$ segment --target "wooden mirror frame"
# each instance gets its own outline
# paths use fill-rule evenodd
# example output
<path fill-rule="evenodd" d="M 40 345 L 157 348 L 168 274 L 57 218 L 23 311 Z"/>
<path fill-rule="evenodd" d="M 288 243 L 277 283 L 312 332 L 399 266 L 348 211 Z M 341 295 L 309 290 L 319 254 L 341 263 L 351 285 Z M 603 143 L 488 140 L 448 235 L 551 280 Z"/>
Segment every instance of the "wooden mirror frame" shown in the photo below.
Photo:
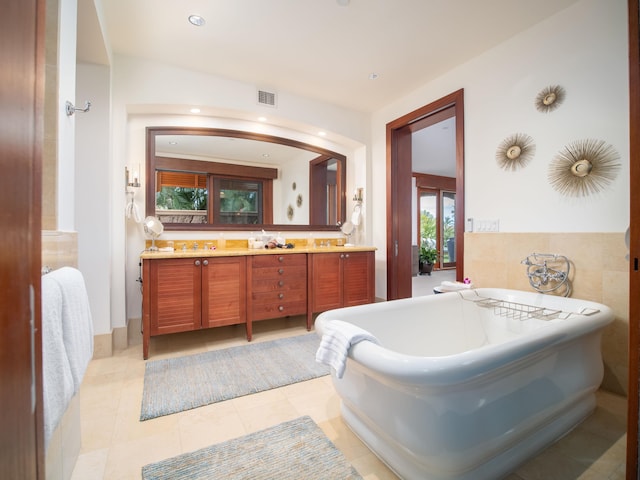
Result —
<path fill-rule="evenodd" d="M 146 216 L 155 216 L 156 162 L 155 150 L 156 142 L 156 137 L 163 135 L 192 135 L 229 137 L 275 143 L 316 153 L 320 156 L 310 162 L 309 179 L 310 188 L 314 183 L 317 173 L 318 158 L 326 160 L 335 159 L 337 163 L 336 181 L 339 189 L 336 210 L 336 224 L 329 225 L 317 224 L 299 225 L 291 224 L 207 224 L 170 223 L 164 224 L 165 230 L 248 230 L 267 229 L 283 231 L 338 231 L 341 225 L 345 221 L 346 209 L 346 156 L 337 153 L 326 149 L 287 138 L 237 130 L 197 127 L 146 127 L 146 165 L 145 208 Z M 320 207 L 321 203 L 313 198 L 312 189 L 309 188 L 310 196 L 308 203 L 310 210 L 309 220 L 321 217 Z"/>

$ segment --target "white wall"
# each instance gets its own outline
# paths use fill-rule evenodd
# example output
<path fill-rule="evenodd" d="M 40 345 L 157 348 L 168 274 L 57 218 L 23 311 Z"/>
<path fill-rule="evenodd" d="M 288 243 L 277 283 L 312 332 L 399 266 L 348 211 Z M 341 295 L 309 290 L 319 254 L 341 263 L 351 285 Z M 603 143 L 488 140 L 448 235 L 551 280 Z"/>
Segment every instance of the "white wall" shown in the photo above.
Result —
<path fill-rule="evenodd" d="M 58 109 L 57 113 L 58 121 L 57 197 L 57 229 L 64 231 L 75 231 L 74 206 L 75 199 L 74 182 L 75 132 L 75 116 L 67 116 L 65 110 L 65 102 L 69 101 L 76 105 L 76 36 L 77 14 L 77 0 L 60 0 L 59 4 L 58 47 Z"/>
<path fill-rule="evenodd" d="M 95 335 L 111 333 L 111 310 L 110 306 L 111 290 L 111 203 L 112 193 L 109 173 L 111 153 L 110 130 L 110 68 L 106 66 L 87 64 L 77 64 L 77 97 L 92 101 L 90 112 L 76 114 L 75 157 L 75 222 L 78 235 L 78 266 L 84 276 L 90 303 Z"/>
<path fill-rule="evenodd" d="M 624 232 L 628 226 L 629 210 L 629 158 L 627 34 L 627 13 L 625 0 L 583 0 L 480 56 L 460 66 L 374 114 L 372 120 L 372 171 L 385 171 L 385 124 L 459 89 L 464 87 L 465 129 L 465 216 L 477 219 L 499 219 L 501 232 Z M 587 198 L 573 199 L 555 193 L 547 179 L 548 164 L 567 143 L 588 138 L 603 140 L 615 147 L 621 157 L 618 177 L 605 191 Z M 386 218 L 385 175 L 376 175 L 373 179 L 372 208 L 377 212 L 373 219 L 373 239 L 377 247 L 376 294 L 386 293 Z M 518 131 L 534 137 L 537 149 L 535 157 L 527 167 L 515 173 L 500 170 L 495 159 L 496 148 L 503 139 Z M 556 83 L 567 90 L 566 101 L 555 111 L 546 115 L 535 110 L 534 99 L 540 90 Z"/>

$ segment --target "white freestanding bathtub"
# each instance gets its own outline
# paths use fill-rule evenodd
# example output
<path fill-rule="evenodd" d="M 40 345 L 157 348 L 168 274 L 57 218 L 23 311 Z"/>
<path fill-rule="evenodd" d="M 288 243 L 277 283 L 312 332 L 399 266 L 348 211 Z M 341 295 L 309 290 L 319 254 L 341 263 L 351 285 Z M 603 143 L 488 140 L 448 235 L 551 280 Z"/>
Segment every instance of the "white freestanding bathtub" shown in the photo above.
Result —
<path fill-rule="evenodd" d="M 595 409 L 595 392 L 602 381 L 603 369 L 600 346 L 602 328 L 614 319 L 609 307 L 588 301 L 503 289 L 476 289 L 333 310 L 318 315 L 315 325 L 319 335 L 330 332 L 332 319 L 353 324 L 374 335 L 379 342 L 361 341 L 350 348 L 343 377 L 333 374 L 333 382 L 342 401 L 341 410 L 345 423 L 393 470 L 404 479 L 435 479 L 495 480 L 505 476 L 526 460 L 565 434 Z"/>

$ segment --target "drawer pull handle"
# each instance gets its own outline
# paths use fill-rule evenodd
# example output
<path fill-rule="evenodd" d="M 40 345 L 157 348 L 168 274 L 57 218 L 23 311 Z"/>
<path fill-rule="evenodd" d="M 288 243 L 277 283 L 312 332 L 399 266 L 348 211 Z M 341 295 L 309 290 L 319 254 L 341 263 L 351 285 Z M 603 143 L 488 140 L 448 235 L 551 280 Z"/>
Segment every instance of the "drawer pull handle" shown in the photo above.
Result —
<path fill-rule="evenodd" d="M 278 284 L 280 287 L 284 286 L 284 281 L 280 280 L 278 283 Z"/>
<path fill-rule="evenodd" d="M 207 266 L 209 262 L 207 261 L 209 260 L 203 260 L 203 265 L 206 266 Z"/>
<path fill-rule="evenodd" d="M 278 273 L 282 275 L 284 273 L 284 269 L 280 268 L 278 271 Z"/>
<path fill-rule="evenodd" d="M 284 294 L 282 293 L 281 293 L 278 295 L 279 299 L 283 299 L 284 298 Z"/>
<path fill-rule="evenodd" d="M 282 310 L 283 312 L 285 307 L 281 305 L 278 307 L 278 310 L 282 312 Z"/>
<path fill-rule="evenodd" d="M 344 258 L 344 254 L 340 254 L 340 258 Z"/>
<path fill-rule="evenodd" d="M 279 256 L 278 260 L 279 262 L 283 262 L 284 261 L 284 257 L 283 256 Z"/>
<path fill-rule="evenodd" d="M 196 260 L 195 262 L 195 266 L 200 266 L 201 262 L 200 260 Z"/>

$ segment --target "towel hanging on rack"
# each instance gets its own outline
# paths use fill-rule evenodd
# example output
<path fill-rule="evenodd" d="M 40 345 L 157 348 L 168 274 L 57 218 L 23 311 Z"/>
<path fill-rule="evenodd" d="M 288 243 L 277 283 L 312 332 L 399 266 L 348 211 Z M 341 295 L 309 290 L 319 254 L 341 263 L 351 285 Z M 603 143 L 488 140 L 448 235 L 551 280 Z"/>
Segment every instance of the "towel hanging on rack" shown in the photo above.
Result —
<path fill-rule="evenodd" d="M 134 201 L 134 192 L 127 192 L 130 196 L 130 200 L 125 208 L 125 213 L 127 218 L 132 219 L 137 223 L 141 223 L 141 218 L 137 206 Z"/>
<path fill-rule="evenodd" d="M 352 213 L 351 222 L 353 225 L 357 226 L 360 224 L 361 218 L 361 206 L 359 205 L 355 205 Z"/>

